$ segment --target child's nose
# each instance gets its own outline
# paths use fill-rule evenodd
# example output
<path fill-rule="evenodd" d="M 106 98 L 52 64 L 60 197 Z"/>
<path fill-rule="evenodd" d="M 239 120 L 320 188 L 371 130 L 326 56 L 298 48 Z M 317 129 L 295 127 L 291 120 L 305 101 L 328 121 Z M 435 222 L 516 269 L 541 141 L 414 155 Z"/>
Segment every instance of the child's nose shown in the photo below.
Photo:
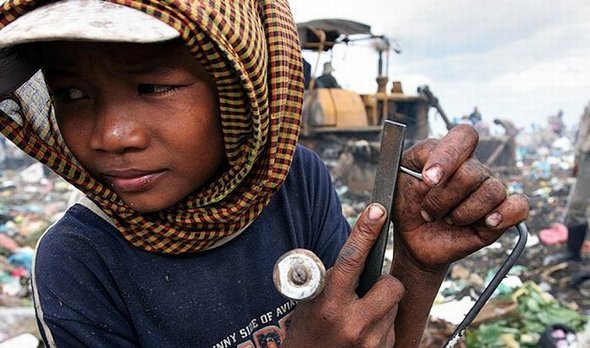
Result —
<path fill-rule="evenodd" d="M 125 103 L 110 103 L 107 105 L 102 105 L 96 108 L 95 122 L 91 142 L 91 146 L 96 150 L 120 153 L 127 151 L 145 149 L 149 143 L 149 137 L 148 130 L 143 123 L 139 112 L 132 106 Z"/>

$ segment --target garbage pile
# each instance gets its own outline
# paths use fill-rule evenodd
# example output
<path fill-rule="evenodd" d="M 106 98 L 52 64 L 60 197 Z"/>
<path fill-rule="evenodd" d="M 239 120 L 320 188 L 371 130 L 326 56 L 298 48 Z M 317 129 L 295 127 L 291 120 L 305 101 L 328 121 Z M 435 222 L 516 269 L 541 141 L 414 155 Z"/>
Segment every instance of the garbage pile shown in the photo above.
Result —
<path fill-rule="evenodd" d="M 530 199 L 530 218 L 526 221 L 530 234 L 525 252 L 469 329 L 458 347 L 590 347 L 590 281 L 573 288 L 569 286 L 572 274 L 585 267 L 590 267 L 590 244 L 584 249 L 585 262 L 579 263 L 544 264 L 545 258 L 562 250 L 565 241 L 562 221 L 569 191 L 572 185 L 573 147 L 567 136 L 549 141 L 530 135 L 526 141 L 521 141 L 517 151 L 518 173 L 498 173 L 510 192 L 524 192 Z M 0 154 L 0 347 L 36 347 L 39 336 L 34 318 L 30 280 L 33 251 L 38 240 L 47 227 L 58 219 L 78 194 L 71 186 L 41 165 L 25 157 L 16 158 Z M 508 231 L 499 241 L 452 266 L 436 300 L 422 347 L 442 347 L 514 246 L 517 234 Z M 336 181 L 336 189 L 343 204 L 343 212 L 353 224 L 371 198 L 371 193 L 352 190 Z M 386 253 L 387 262 L 391 262 L 392 244 Z M 330 163 L 330 170 L 339 171 L 338 167 Z M 548 231 L 541 239 L 541 231 Z"/>
<path fill-rule="evenodd" d="M 71 186 L 42 165 L 32 160 L 8 145 L 0 144 L 0 181 L 0 347 L 22 347 L 22 342 L 32 342 L 30 346 L 35 346 L 35 337 L 39 337 L 33 312 L 31 278 L 34 249 L 39 238 L 46 229 L 62 215 L 75 193 Z M 16 343 L 8 345 L 11 340 Z"/>
<path fill-rule="evenodd" d="M 514 173 L 503 171 L 497 173 L 510 192 L 526 193 L 530 200 L 530 215 L 526 222 L 529 232 L 527 247 L 515 266 L 496 291 L 493 297 L 467 331 L 464 339 L 456 347 L 590 347 L 590 280 L 574 288 L 570 287 L 572 275 L 582 269 L 590 269 L 590 244 L 587 240 L 584 250 L 584 263 L 574 263 L 544 264 L 549 256 L 563 250 L 567 235 L 567 228 L 562 224 L 570 188 L 575 181 L 573 177 L 574 153 L 571 134 L 550 140 L 538 134 L 523 134 L 517 150 L 516 158 L 518 171 Z M 453 265 L 432 310 L 429 326 L 422 347 L 442 347 L 491 279 L 514 246 L 518 235 L 513 231 L 509 231 L 496 243 Z M 343 211 L 352 224 L 370 200 L 371 192 L 360 193 L 345 186 L 340 186 L 336 188 L 343 204 Z M 391 245 L 386 254 L 386 263 L 391 261 L 392 249 Z"/>

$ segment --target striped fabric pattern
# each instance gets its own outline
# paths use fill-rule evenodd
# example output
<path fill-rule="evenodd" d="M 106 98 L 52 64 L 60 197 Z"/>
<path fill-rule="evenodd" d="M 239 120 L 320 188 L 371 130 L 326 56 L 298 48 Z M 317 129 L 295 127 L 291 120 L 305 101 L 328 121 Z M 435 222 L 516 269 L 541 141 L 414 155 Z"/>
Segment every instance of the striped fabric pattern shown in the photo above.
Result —
<path fill-rule="evenodd" d="M 262 211 L 283 182 L 288 172 L 298 140 L 303 92 L 303 76 L 297 31 L 292 19 L 287 0 L 166 0 L 115 0 L 111 2 L 137 9 L 155 17 L 176 29 L 197 60 L 203 65 L 216 81 L 228 168 L 219 178 L 172 207 L 156 214 L 141 214 L 129 208 L 114 192 L 90 176 L 71 155 L 59 134 L 42 76 L 38 74 L 14 92 L 11 98 L 0 103 L 0 123 L 2 133 L 28 154 L 45 164 L 87 195 L 112 219 L 120 232 L 132 245 L 150 252 L 174 254 L 193 253 L 212 248 L 231 238 L 248 226 Z M 19 16 L 44 2 L 32 0 L 6 0 L 0 13 L 0 29 Z"/>

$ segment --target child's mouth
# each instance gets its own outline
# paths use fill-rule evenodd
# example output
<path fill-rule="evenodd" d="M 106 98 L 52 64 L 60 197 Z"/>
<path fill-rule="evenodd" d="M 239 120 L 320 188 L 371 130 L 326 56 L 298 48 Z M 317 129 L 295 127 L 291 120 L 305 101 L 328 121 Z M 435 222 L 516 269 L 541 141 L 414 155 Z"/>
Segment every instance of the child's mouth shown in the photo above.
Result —
<path fill-rule="evenodd" d="M 155 185 L 159 178 L 163 176 L 164 172 L 163 171 L 155 172 L 147 172 L 125 171 L 127 172 L 112 173 L 104 177 L 114 190 L 121 193 L 140 192 L 148 190 Z"/>

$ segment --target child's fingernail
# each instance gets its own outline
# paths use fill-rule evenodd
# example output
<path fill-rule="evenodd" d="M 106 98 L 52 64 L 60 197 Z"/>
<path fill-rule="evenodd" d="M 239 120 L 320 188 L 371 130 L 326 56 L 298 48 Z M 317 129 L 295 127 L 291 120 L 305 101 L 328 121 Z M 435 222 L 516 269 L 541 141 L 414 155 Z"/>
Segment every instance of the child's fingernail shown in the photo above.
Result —
<path fill-rule="evenodd" d="M 490 227 L 495 227 L 499 225 L 502 221 L 502 217 L 500 213 L 495 212 L 491 214 L 486 218 L 486 224 Z"/>
<path fill-rule="evenodd" d="M 369 209 L 368 216 L 370 220 L 375 221 L 376 221 L 382 218 L 385 212 L 384 212 L 382 208 L 376 205 L 373 205 L 369 207 Z"/>
<path fill-rule="evenodd" d="M 431 216 L 424 210 L 422 209 L 421 211 L 421 215 L 426 222 L 432 222 L 433 220 Z"/>
<path fill-rule="evenodd" d="M 425 171 L 425 175 L 432 183 L 437 184 L 439 183 L 443 175 L 441 168 L 438 166 L 434 166 Z"/>

